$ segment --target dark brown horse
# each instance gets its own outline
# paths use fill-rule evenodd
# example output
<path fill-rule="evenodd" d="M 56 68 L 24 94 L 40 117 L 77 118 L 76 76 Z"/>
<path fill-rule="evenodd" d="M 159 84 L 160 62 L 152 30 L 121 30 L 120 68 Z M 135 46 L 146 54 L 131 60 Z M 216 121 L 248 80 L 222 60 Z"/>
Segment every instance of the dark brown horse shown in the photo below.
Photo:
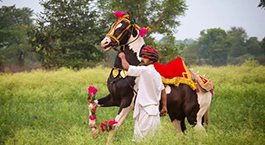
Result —
<path fill-rule="evenodd" d="M 202 122 L 202 118 L 205 114 L 210 106 L 212 95 L 211 93 L 200 89 L 201 90 L 198 94 L 189 86 L 185 84 L 181 84 L 177 87 L 173 85 L 166 85 L 167 101 L 167 107 L 169 116 L 175 127 L 177 132 L 181 132 L 186 129 L 184 119 L 187 117 L 188 122 L 196 128 L 200 128 L 203 129 Z M 138 78 L 127 76 L 125 70 L 123 70 L 120 58 L 117 56 L 115 62 L 108 79 L 107 84 L 109 92 L 108 95 L 98 100 L 98 106 L 103 107 L 116 106 L 120 107 L 118 113 L 115 119 L 118 123 L 115 125 L 115 129 L 119 128 L 127 116 L 134 107 L 134 101 L 137 95 Z M 132 65 L 139 65 L 141 58 L 140 60 L 139 54 L 142 48 L 145 44 L 143 38 L 139 36 L 139 26 L 133 22 L 133 17 L 126 15 L 118 19 L 118 21 L 113 24 L 109 32 L 106 36 L 101 43 L 101 47 L 106 51 L 115 48 L 120 47 L 119 50 L 125 52 L 127 61 Z M 95 120 L 93 121 L 90 120 L 90 125 L 91 127 L 95 126 Z"/>

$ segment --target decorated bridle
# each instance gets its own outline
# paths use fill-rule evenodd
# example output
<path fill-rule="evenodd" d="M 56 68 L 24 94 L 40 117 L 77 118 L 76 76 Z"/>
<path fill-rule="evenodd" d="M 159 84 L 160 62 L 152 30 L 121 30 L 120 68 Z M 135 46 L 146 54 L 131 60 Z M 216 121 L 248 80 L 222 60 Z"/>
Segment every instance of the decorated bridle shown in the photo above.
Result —
<path fill-rule="evenodd" d="M 141 27 L 137 24 L 136 24 L 134 20 L 130 20 L 130 15 L 124 13 L 120 11 L 115 12 L 114 14 L 118 19 L 118 21 L 113 24 L 112 25 L 110 31 L 105 35 L 110 38 L 117 43 L 117 46 L 120 46 L 120 40 L 122 40 L 122 38 L 126 35 L 123 35 L 125 32 L 131 28 L 135 28 L 137 32 L 139 29 L 139 33 L 138 37 L 140 35 L 142 38 L 148 31 L 152 30 L 149 27 L 145 28 L 139 28 Z M 115 31 L 117 28 L 122 22 L 124 22 L 128 24 L 128 26 L 121 31 L 121 33 L 116 36 L 114 36 Z M 132 29 L 131 31 L 128 31 L 132 33 Z"/>

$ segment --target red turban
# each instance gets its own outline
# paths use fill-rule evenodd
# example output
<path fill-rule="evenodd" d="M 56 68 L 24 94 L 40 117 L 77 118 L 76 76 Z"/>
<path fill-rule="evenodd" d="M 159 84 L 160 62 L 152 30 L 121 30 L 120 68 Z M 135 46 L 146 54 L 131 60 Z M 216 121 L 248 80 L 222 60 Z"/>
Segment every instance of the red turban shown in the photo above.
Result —
<path fill-rule="evenodd" d="M 153 48 L 149 46 L 144 46 L 146 47 L 142 48 L 140 55 L 140 57 L 148 58 L 149 59 L 153 61 L 154 63 L 157 62 L 159 57 L 158 54 L 157 50 L 156 50 Z"/>

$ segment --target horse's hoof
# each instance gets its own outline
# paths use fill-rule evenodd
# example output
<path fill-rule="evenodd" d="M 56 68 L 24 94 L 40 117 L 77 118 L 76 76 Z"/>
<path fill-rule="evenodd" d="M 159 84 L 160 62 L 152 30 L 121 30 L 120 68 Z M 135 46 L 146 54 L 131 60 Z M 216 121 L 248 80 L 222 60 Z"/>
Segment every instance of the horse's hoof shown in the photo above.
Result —
<path fill-rule="evenodd" d="M 93 139 L 97 138 L 99 133 L 99 130 L 93 128 L 91 132 L 92 134 Z"/>

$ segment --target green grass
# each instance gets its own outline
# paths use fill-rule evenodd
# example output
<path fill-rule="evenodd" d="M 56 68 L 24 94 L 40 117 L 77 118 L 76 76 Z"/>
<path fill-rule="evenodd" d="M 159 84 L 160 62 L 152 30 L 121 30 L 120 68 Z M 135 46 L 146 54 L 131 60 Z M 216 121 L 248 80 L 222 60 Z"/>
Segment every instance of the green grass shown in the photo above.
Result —
<path fill-rule="evenodd" d="M 85 144 L 92 144 L 99 145 L 106 144 L 108 136 L 106 132 L 100 132 L 98 138 L 94 139 L 92 138 L 88 124 L 88 114 L 87 87 L 91 85 L 95 86 L 99 90 L 96 97 L 101 98 L 108 94 L 106 82 L 110 71 L 109 68 L 96 67 L 98 68 L 86 69 L 75 71 L 68 69 L 61 69 L 57 71 L 48 71 L 40 70 L 29 72 L 10 74 L 0 74 L 0 144 L 36 144 L 41 145 L 74 144 L 78 145 Z M 227 144 L 235 145 L 248 144 L 264 144 L 265 139 L 265 67 L 257 65 L 244 65 L 242 66 L 230 66 L 213 68 L 209 66 L 193 67 L 194 71 L 200 70 L 200 74 L 206 74 L 206 77 L 211 79 L 215 85 L 215 93 L 210 110 L 210 123 L 206 130 L 208 134 L 207 136 L 194 131 L 189 125 L 185 136 L 178 136 L 175 132 L 168 116 L 161 118 L 163 129 L 153 137 L 149 137 L 138 144 L 153 145 L 167 144 L 165 145 L 185 144 L 189 145 L 206 144 L 222 145 Z M 131 112 L 126 120 L 115 136 L 113 143 L 115 145 L 120 145 L 137 144 L 132 141 L 134 123 Z M 98 108 L 96 113 L 98 118 L 97 123 L 98 125 L 105 120 L 109 120 L 114 119 L 118 111 L 118 107 L 111 107 L 109 108 Z"/>

